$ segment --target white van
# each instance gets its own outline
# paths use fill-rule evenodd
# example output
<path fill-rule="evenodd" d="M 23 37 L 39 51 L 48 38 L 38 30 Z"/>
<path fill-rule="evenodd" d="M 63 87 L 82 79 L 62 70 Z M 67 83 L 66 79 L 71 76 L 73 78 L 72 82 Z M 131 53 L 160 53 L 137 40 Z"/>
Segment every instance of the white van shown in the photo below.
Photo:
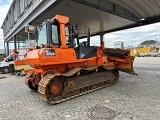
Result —
<path fill-rule="evenodd" d="M 10 55 L 6 57 L 3 61 L 0 62 L 0 72 L 3 72 L 1 73 L 6 74 L 10 72 L 9 65 L 10 64 L 14 64 L 14 60 L 12 56 L 13 53 L 10 54 Z"/>

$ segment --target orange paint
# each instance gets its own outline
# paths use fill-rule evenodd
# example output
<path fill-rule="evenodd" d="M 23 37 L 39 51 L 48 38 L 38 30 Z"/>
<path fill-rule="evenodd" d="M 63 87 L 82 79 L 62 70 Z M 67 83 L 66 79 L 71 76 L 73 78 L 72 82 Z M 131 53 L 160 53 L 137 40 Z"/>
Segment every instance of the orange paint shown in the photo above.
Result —
<path fill-rule="evenodd" d="M 95 56 L 85 59 L 81 59 L 77 57 L 77 53 L 74 48 L 69 48 L 66 44 L 66 38 L 65 27 L 69 20 L 69 18 L 64 16 L 57 15 L 52 19 L 56 19 L 58 21 L 60 29 L 60 38 L 61 44 L 59 48 L 57 47 L 51 46 L 53 47 L 45 47 L 40 49 L 34 50 L 29 52 L 26 57 L 25 62 L 29 64 L 33 67 L 34 67 L 34 71 L 33 76 L 40 74 L 42 76 L 34 77 L 34 84 L 38 84 L 38 83 L 41 79 L 44 76 L 48 73 L 62 73 L 66 72 L 71 69 L 77 67 L 97 66 L 101 66 L 102 65 L 110 67 L 115 67 L 123 69 L 132 69 L 132 66 L 133 60 L 130 59 L 130 51 L 122 50 L 119 51 L 121 52 L 125 52 L 127 55 L 124 57 L 120 57 L 107 55 L 102 52 L 102 51 L 107 48 L 104 48 L 104 42 L 101 42 L 101 43 L 100 47 L 97 47 L 97 51 Z M 112 50 L 118 53 L 119 52 L 118 48 L 117 50 L 113 49 L 106 49 L 108 50 Z M 55 51 L 51 53 L 49 53 L 47 52 L 50 51 Z"/>

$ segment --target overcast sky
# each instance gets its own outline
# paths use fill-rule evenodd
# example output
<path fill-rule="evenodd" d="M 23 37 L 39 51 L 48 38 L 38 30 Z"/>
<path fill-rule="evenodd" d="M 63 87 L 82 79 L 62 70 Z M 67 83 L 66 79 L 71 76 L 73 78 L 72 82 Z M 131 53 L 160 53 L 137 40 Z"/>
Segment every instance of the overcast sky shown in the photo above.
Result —
<path fill-rule="evenodd" d="M 125 47 L 130 46 L 136 46 L 142 42 L 146 40 L 156 40 L 160 41 L 160 23 L 156 23 L 156 24 L 149 25 L 136 28 L 134 28 L 126 30 L 116 32 L 107 34 L 104 36 L 105 46 L 110 47 L 114 47 L 114 42 L 117 41 L 123 41 Z M 12 3 L 12 0 L 0 0 L 0 28 L 4 20 L 9 8 L 11 3 Z M 3 44 L 4 46 L 3 32 L 1 28 L 0 30 L 0 49 L 2 49 L 4 48 Z M 94 37 L 95 41 L 92 41 L 93 44 L 95 44 L 98 38 L 100 37 Z"/>
<path fill-rule="evenodd" d="M 10 6 L 12 2 L 12 0 L 0 0 L 0 29 L 1 27 L 3 22 L 5 18 Z M 0 31 L 0 49 L 3 49 L 4 47 L 4 42 L 3 35 L 3 31 L 1 28 Z"/>

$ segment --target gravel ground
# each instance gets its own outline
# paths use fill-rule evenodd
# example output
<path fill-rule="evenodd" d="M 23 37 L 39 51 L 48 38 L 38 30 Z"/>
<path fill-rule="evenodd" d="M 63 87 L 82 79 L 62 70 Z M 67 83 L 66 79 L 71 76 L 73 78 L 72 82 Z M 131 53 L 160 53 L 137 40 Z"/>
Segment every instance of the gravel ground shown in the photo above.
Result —
<path fill-rule="evenodd" d="M 111 111 L 108 113 L 102 109 L 102 106 L 113 110 L 115 118 L 111 120 L 159 120 L 160 120 L 160 57 L 146 57 L 141 58 L 137 57 L 135 60 L 134 67 L 137 74 L 138 72 L 138 76 L 134 76 L 121 72 L 119 82 L 115 85 L 108 87 L 102 89 L 73 99 L 56 105 L 52 105 L 48 104 L 42 99 L 40 97 L 38 93 L 30 90 L 24 83 L 24 77 L 18 78 L 14 76 L 9 74 L 4 76 L 7 77 L 0 79 L 0 115 L 0 120 L 90 120 L 94 119 L 98 120 L 102 120 L 104 119 L 109 120 L 111 119 L 94 117 L 92 116 L 96 115 L 100 117 L 108 114 L 112 116 Z M 3 76 L 5 75 L 0 75 L 0 78 Z M 96 106 L 98 108 L 95 110 Z"/>

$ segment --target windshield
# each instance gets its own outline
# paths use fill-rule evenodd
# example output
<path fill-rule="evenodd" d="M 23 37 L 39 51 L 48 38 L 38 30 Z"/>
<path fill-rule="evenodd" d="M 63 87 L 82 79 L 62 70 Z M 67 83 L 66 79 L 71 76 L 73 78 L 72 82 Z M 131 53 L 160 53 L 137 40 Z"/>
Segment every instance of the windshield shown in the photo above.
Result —
<path fill-rule="evenodd" d="M 14 61 L 13 56 L 12 55 L 14 54 L 10 54 L 5 60 L 5 62 Z"/>
<path fill-rule="evenodd" d="M 47 40 L 46 29 L 46 24 L 41 24 L 43 25 L 39 27 L 39 34 L 38 32 L 39 36 L 38 41 L 38 46 L 41 46 L 43 43 L 43 45 L 47 44 Z"/>

